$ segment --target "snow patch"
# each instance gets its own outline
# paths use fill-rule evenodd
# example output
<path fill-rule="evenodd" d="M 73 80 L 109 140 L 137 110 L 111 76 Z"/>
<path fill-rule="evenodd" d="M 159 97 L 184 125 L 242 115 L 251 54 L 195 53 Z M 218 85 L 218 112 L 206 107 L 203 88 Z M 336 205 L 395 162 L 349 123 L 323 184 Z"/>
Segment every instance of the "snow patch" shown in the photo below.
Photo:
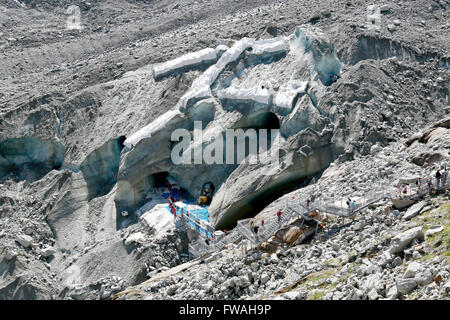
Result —
<path fill-rule="evenodd" d="M 203 49 L 199 51 L 189 53 L 172 60 L 159 64 L 155 65 L 153 68 L 153 76 L 156 82 L 162 78 L 178 71 L 182 71 L 184 69 L 191 69 L 197 66 L 215 63 L 220 56 L 229 48 L 224 45 L 220 45 L 214 49 L 210 48 Z"/>
<path fill-rule="evenodd" d="M 226 89 L 220 90 L 217 94 L 219 99 L 224 99 L 242 101 L 249 101 L 262 104 L 269 105 L 271 100 L 272 95 L 270 91 L 266 88 L 262 88 L 261 86 L 250 88 L 237 88 L 231 87 Z"/>
<path fill-rule="evenodd" d="M 160 116 L 152 122 L 146 126 L 142 128 L 132 135 L 125 140 L 124 145 L 130 149 L 143 139 L 151 137 L 151 135 L 164 128 L 168 122 L 177 116 L 182 114 L 178 110 L 170 110 Z"/>
<path fill-rule="evenodd" d="M 273 111 L 282 114 L 286 114 L 291 112 L 295 105 L 295 103 L 299 94 L 305 94 L 308 81 L 291 81 L 281 86 L 275 96 L 273 100 Z"/>
<path fill-rule="evenodd" d="M 159 236 L 167 232 L 171 229 L 175 229 L 175 224 L 173 215 L 166 209 L 167 204 L 156 204 L 153 208 L 142 215 L 140 219 L 144 222 L 150 227 L 155 228 L 155 236 Z"/>
<path fill-rule="evenodd" d="M 186 111 L 188 104 L 192 99 L 196 102 L 201 99 L 213 96 L 212 95 L 210 86 L 215 82 L 217 78 L 227 65 L 238 60 L 242 53 L 253 46 L 255 40 L 251 38 L 243 38 L 235 43 L 233 46 L 223 53 L 215 65 L 210 67 L 200 76 L 194 81 L 189 90 L 179 99 L 178 106 L 181 111 Z"/>
<path fill-rule="evenodd" d="M 276 37 L 278 38 L 260 40 L 256 41 L 253 46 L 252 53 L 253 54 L 257 55 L 272 54 L 281 53 L 286 51 L 287 38 L 285 37 Z"/>

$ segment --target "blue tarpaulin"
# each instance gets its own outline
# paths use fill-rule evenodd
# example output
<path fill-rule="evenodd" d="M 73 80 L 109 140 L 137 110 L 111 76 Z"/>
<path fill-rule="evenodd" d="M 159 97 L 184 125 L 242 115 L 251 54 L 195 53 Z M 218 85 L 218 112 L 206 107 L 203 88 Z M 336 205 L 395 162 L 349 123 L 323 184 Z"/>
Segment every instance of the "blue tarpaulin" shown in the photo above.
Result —
<path fill-rule="evenodd" d="M 196 209 L 192 209 L 188 211 L 189 215 L 189 217 L 193 220 L 201 221 L 201 220 L 205 221 L 209 223 L 209 216 L 208 207 L 204 207 Z M 207 231 L 201 228 L 193 222 L 192 221 L 188 221 L 189 225 L 194 229 L 197 230 L 203 234 L 210 237 L 210 233 L 206 232 Z M 181 215 L 181 208 L 177 206 L 175 206 L 177 215 Z M 187 208 L 189 204 L 189 203 L 184 202 L 185 206 L 186 205 L 183 209 L 184 210 L 184 214 L 187 214 Z M 171 212 L 169 207 L 168 204 L 165 208 L 170 212 Z"/>

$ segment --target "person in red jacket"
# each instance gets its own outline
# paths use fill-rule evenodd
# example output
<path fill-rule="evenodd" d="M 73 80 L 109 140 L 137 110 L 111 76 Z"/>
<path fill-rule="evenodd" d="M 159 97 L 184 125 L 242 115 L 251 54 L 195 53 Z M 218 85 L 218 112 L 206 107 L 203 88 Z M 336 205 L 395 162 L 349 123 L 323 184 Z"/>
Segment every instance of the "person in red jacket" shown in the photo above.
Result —
<path fill-rule="evenodd" d="M 278 221 L 279 223 L 281 221 L 281 217 L 282 213 L 281 209 L 279 209 L 276 215 L 277 215 Z"/>

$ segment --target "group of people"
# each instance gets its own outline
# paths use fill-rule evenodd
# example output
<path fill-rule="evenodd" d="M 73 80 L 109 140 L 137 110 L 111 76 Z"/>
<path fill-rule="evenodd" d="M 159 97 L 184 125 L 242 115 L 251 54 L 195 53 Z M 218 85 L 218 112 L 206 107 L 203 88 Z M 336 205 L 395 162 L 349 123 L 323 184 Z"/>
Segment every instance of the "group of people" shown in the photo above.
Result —
<path fill-rule="evenodd" d="M 253 220 L 250 223 L 250 228 L 255 234 L 257 236 L 259 228 L 264 226 L 264 220 L 261 220 L 260 225 L 259 227 Z"/>
<path fill-rule="evenodd" d="M 435 188 L 438 190 L 444 187 L 447 182 L 448 176 L 448 171 L 446 166 L 444 166 L 440 171 L 439 169 L 435 172 L 434 176 L 436 179 L 436 184 Z M 426 188 L 427 186 L 427 192 L 431 192 L 433 188 L 433 182 L 431 177 L 427 177 L 429 178 L 420 178 L 416 179 L 415 183 L 417 190 L 419 193 L 423 191 L 425 186 Z M 406 196 L 407 192 L 407 186 L 403 185 L 397 187 L 399 188 L 403 188 L 403 196 Z M 397 195 L 401 198 L 402 196 L 401 192 L 397 191 Z"/>
<path fill-rule="evenodd" d="M 418 178 L 415 183 L 417 188 L 417 192 L 422 192 L 424 189 L 426 186 L 429 193 L 433 188 L 432 178 Z M 406 192 L 404 195 L 406 196 Z"/>
<path fill-rule="evenodd" d="M 397 197 L 400 198 L 406 197 L 408 192 L 408 188 L 407 185 L 403 184 L 399 184 L 397 187 Z"/>
<path fill-rule="evenodd" d="M 205 240 L 205 243 L 209 246 L 211 241 L 213 241 L 213 234 L 209 234 Z"/>
<path fill-rule="evenodd" d="M 355 209 L 356 205 L 356 204 L 355 200 L 353 200 L 350 198 L 349 197 L 346 201 L 347 206 L 350 211 L 353 211 Z"/>

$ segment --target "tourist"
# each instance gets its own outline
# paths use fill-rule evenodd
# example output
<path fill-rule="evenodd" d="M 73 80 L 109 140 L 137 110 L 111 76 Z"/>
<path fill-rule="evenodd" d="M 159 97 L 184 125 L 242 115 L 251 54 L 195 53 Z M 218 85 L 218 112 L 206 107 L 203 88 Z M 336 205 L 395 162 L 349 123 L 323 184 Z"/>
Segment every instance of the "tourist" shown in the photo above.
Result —
<path fill-rule="evenodd" d="M 421 192 L 422 180 L 423 179 L 420 178 L 416 179 L 416 184 L 418 194 L 419 193 Z"/>
<path fill-rule="evenodd" d="M 432 182 L 431 178 L 427 178 L 428 192 L 431 192 L 432 188 Z"/>
<path fill-rule="evenodd" d="M 439 189 L 440 189 L 441 183 L 441 178 L 442 176 L 440 170 L 437 170 L 435 175 L 436 179 L 436 188 Z"/>
<path fill-rule="evenodd" d="M 279 209 L 276 215 L 278 220 L 279 223 L 281 221 L 281 217 L 282 213 L 281 209 Z"/>
<path fill-rule="evenodd" d="M 397 186 L 396 196 L 400 198 L 401 196 L 401 187 L 402 187 L 400 184 L 398 185 Z"/>
<path fill-rule="evenodd" d="M 306 203 L 306 207 L 309 211 L 310 207 L 310 204 L 311 200 L 309 199 L 307 199 Z"/>
<path fill-rule="evenodd" d="M 355 210 L 356 204 L 355 200 L 352 200 L 350 204 L 351 206 L 351 211 L 353 212 Z"/>

